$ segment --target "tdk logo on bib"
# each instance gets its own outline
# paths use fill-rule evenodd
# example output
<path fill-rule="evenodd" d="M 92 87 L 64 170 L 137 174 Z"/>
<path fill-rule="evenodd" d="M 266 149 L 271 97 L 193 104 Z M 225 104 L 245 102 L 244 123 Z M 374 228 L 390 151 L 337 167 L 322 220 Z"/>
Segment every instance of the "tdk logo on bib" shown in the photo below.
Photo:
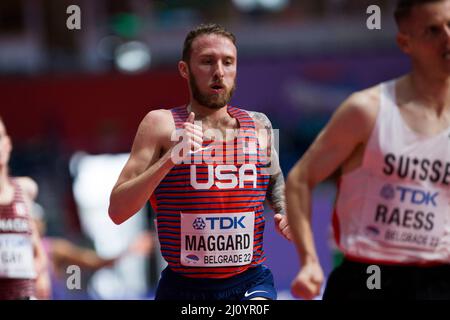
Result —
<path fill-rule="evenodd" d="M 381 190 L 380 194 L 384 199 L 389 200 L 393 199 L 395 196 L 395 191 L 394 187 L 390 184 L 385 184 Z"/>
<path fill-rule="evenodd" d="M 212 230 L 218 230 L 241 229 L 245 229 L 246 227 L 244 223 L 245 216 L 237 217 L 225 217 L 216 217 L 196 218 L 193 223 L 193 228 L 196 230 L 202 230 L 206 227 L 208 227 Z"/>
<path fill-rule="evenodd" d="M 388 200 L 395 198 L 395 191 L 397 191 L 399 195 L 400 201 L 403 202 L 410 203 L 416 205 L 423 205 L 437 207 L 436 199 L 440 192 L 434 192 L 434 193 L 412 188 L 397 186 L 395 188 L 389 184 L 382 187 L 381 196 Z"/>
<path fill-rule="evenodd" d="M 195 230 L 202 230 L 206 227 L 206 223 L 205 222 L 202 218 L 199 217 L 195 219 L 192 225 Z"/>

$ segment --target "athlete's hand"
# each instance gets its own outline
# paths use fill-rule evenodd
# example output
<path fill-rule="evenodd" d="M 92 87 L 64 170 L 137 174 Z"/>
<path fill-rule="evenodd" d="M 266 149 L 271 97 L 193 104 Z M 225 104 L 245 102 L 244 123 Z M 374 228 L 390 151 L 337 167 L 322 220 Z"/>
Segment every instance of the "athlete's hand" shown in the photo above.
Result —
<path fill-rule="evenodd" d="M 188 117 L 186 121 L 182 126 L 182 132 L 181 136 L 182 140 L 175 146 L 172 152 L 172 161 L 177 164 L 190 159 L 192 153 L 195 153 L 202 150 L 203 136 L 202 127 L 194 123 L 195 115 L 192 111 Z"/>
<path fill-rule="evenodd" d="M 191 112 L 188 117 L 185 123 L 183 123 L 183 127 L 184 131 L 183 137 L 184 143 L 186 143 L 190 148 L 191 152 L 195 152 L 197 151 L 202 147 L 203 137 L 202 127 L 196 124 L 195 125 L 194 119 L 195 121 L 195 116 L 194 112 Z"/>
<path fill-rule="evenodd" d="M 311 262 L 304 265 L 291 284 L 291 288 L 292 294 L 296 297 L 310 300 L 314 298 L 320 294 L 322 285 L 324 280 L 324 275 L 321 267 L 318 262 Z"/>
<path fill-rule="evenodd" d="M 274 215 L 275 228 L 277 232 L 283 236 L 285 238 L 291 242 L 292 238 L 289 224 L 288 223 L 287 216 L 278 213 Z"/>

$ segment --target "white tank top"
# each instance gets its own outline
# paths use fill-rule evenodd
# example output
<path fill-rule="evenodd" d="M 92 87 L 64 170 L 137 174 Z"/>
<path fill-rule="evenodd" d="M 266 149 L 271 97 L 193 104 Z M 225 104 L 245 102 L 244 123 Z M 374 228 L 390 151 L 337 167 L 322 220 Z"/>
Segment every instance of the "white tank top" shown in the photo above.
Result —
<path fill-rule="evenodd" d="M 450 263 L 450 144 L 450 127 L 435 136 L 426 136 L 413 131 L 404 121 L 396 103 L 395 88 L 395 80 L 380 84 L 380 106 L 375 125 L 365 151 L 361 167 L 341 177 L 335 210 L 333 226 L 337 243 L 347 257 L 368 262 L 379 262 L 399 264 Z"/>

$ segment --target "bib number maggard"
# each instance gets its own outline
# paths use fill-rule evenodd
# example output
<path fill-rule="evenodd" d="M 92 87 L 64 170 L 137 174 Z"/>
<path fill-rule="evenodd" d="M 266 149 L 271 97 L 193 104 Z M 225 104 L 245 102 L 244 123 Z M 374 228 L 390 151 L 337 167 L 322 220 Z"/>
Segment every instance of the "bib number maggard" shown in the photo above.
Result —
<path fill-rule="evenodd" d="M 221 267 L 246 265 L 251 263 L 253 256 L 253 245 L 255 216 L 254 212 L 240 212 L 242 213 L 198 214 L 193 214 L 181 213 L 181 251 L 180 256 L 181 264 L 185 266 L 208 267 Z"/>
<path fill-rule="evenodd" d="M 26 279 L 35 277 L 35 272 L 33 254 L 33 249 L 30 237 L 26 235 L 18 234 L 0 234 L 0 276 L 8 278 L 17 278 Z"/>
<path fill-rule="evenodd" d="M 435 250 L 439 242 L 443 235 L 449 212 L 449 206 L 446 200 L 447 198 L 442 189 L 432 188 L 424 188 L 420 186 L 407 186 L 397 183 L 388 183 L 382 180 L 372 179 L 368 186 L 368 194 L 363 211 L 366 213 L 364 217 L 364 228 L 362 232 L 371 239 L 379 241 L 397 247 L 409 249 L 417 249 L 429 251 Z"/>

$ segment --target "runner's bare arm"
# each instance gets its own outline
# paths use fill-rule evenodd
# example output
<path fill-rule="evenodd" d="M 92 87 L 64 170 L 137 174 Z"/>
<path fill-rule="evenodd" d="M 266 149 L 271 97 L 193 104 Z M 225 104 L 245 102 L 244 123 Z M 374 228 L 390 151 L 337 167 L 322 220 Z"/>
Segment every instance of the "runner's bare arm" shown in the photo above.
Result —
<path fill-rule="evenodd" d="M 76 265 L 81 268 L 85 268 L 93 270 L 97 270 L 105 267 L 109 267 L 113 265 L 118 259 L 116 257 L 112 258 L 103 258 L 98 255 L 94 250 L 87 248 L 83 248 L 76 245 L 65 239 L 52 239 L 51 246 L 52 253 L 52 257 L 56 265 L 61 266 Z"/>
<path fill-rule="evenodd" d="M 134 254 L 142 256 L 147 256 L 151 252 L 153 245 L 153 236 L 148 232 L 143 232 L 138 235 L 128 248 L 119 254 L 113 257 L 107 258 L 101 257 L 94 249 L 79 246 L 63 238 L 52 238 L 51 243 L 51 253 L 53 260 L 58 267 L 63 268 L 69 265 L 76 265 L 83 269 L 97 270 L 106 267 L 112 266 L 121 259 L 129 255 Z"/>
<path fill-rule="evenodd" d="M 30 220 L 32 232 L 32 238 L 37 269 L 38 274 L 47 268 L 47 258 L 44 250 L 42 244 L 37 228 L 31 213 L 31 218 Z M 34 180 L 28 177 L 19 177 L 16 181 L 20 186 L 24 193 L 26 205 L 29 213 L 33 208 L 33 203 L 37 196 L 38 192 L 38 186 Z"/>
<path fill-rule="evenodd" d="M 34 255 L 34 259 L 36 272 L 36 282 L 35 286 L 36 290 L 36 297 L 39 299 L 49 299 L 51 295 L 51 288 L 48 265 L 48 258 L 43 247 L 41 239 L 35 222 L 31 215 L 30 222 Z M 35 181 L 28 177 L 21 177 L 16 180 L 24 192 L 25 202 L 29 213 L 33 208 L 33 203 L 37 196 L 38 192 L 38 186 Z"/>
<path fill-rule="evenodd" d="M 311 227 L 311 213 L 312 191 L 316 185 L 327 178 L 349 158 L 358 146 L 365 144 L 369 137 L 375 122 L 378 106 L 377 94 L 367 90 L 352 95 L 340 106 L 331 119 L 304 155 L 294 166 L 288 175 L 286 195 L 287 205 L 287 213 L 292 232 L 293 239 L 296 245 L 302 265 L 310 261 L 318 263 Z"/>
<path fill-rule="evenodd" d="M 169 111 L 165 110 L 155 110 L 148 113 L 141 122 L 138 128 L 133 144 L 130 156 L 121 173 L 111 193 L 109 209 L 109 214 L 114 223 L 120 224 L 128 219 L 143 207 L 157 186 L 174 165 L 170 156 L 170 150 L 161 156 L 164 139 L 170 139 L 171 132 L 174 128 L 172 118 Z"/>
<path fill-rule="evenodd" d="M 195 114 L 191 112 L 183 126 L 183 133 L 181 142 L 171 140 L 176 140 L 175 127 L 170 110 L 156 110 L 148 113 L 139 126 L 132 148 L 130 156 L 113 189 L 110 198 L 109 214 L 112 220 L 117 224 L 124 222 L 142 208 L 159 184 L 176 163 L 185 157 L 189 157 L 188 151 L 196 150 L 202 145 L 202 128 L 194 124 Z M 177 145 L 186 146 L 178 150 L 182 150 L 181 157 L 178 153 L 174 159 L 172 152 Z"/>
<path fill-rule="evenodd" d="M 292 233 L 292 237 L 300 259 L 301 268 L 292 283 L 292 294 L 305 299 L 311 299 L 320 294 L 324 276 L 315 247 L 311 223 L 312 207 L 312 191 L 315 186 L 329 176 L 352 156 L 359 146 L 363 146 L 369 138 L 373 126 L 375 122 L 378 107 L 376 94 L 371 94 L 367 92 L 353 94 L 342 104 L 302 158 L 298 161 L 288 175 L 286 191 L 287 209 L 287 215 Z"/>
<path fill-rule="evenodd" d="M 275 146 L 274 131 L 271 122 L 265 114 L 257 112 L 250 112 L 255 121 L 258 132 L 260 147 L 270 149 L 270 167 L 268 171 L 270 174 L 270 179 L 266 195 L 267 201 L 275 214 L 274 217 L 275 227 L 276 231 L 289 240 L 291 240 L 291 234 L 290 229 L 285 212 L 285 183 L 283 173 L 282 173 L 279 161 L 278 153 Z"/>
<path fill-rule="evenodd" d="M 285 196 L 284 192 L 285 184 L 283 175 L 280 167 L 278 155 L 273 140 L 274 135 L 272 125 L 269 119 L 264 113 L 256 112 L 249 112 L 255 121 L 257 131 L 258 129 L 260 140 L 260 144 L 262 148 L 270 148 L 270 164 L 271 168 L 269 171 L 271 174 L 270 180 L 267 192 L 267 201 L 275 213 L 285 214 Z"/>

